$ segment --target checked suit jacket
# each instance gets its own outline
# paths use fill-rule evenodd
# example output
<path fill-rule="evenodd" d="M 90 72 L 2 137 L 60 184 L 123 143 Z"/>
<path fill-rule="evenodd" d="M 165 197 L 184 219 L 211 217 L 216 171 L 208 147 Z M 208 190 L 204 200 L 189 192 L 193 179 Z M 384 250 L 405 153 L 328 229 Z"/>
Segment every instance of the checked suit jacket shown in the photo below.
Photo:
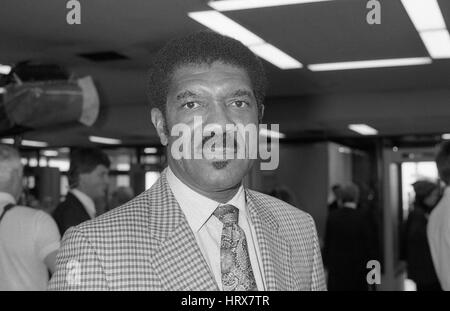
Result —
<path fill-rule="evenodd" d="M 194 235 L 167 182 L 165 170 L 158 181 L 149 189 L 127 203 L 99 217 L 71 228 L 64 235 L 61 248 L 57 256 L 57 268 L 49 284 L 49 290 L 192 290 L 196 291 L 219 290 L 213 275 L 198 246 Z M 267 290 L 326 290 L 321 254 L 314 222 L 311 216 L 284 202 L 264 194 L 246 189 L 246 198 L 251 220 L 254 225 L 262 259 Z"/>

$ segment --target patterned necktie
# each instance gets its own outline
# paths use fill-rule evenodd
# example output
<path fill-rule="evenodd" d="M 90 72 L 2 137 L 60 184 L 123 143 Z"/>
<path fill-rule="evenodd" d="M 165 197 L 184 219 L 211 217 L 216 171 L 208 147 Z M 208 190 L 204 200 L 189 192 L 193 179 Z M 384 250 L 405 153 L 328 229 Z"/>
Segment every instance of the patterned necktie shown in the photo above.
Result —
<path fill-rule="evenodd" d="M 246 291 L 257 290 L 256 284 L 251 265 L 244 231 L 238 226 L 238 222 L 239 210 L 235 207 L 231 205 L 224 205 L 218 207 L 213 214 L 216 217 L 224 224 L 221 239 L 221 247 L 220 251 L 221 255 L 221 263 L 222 285 L 224 291 Z"/>

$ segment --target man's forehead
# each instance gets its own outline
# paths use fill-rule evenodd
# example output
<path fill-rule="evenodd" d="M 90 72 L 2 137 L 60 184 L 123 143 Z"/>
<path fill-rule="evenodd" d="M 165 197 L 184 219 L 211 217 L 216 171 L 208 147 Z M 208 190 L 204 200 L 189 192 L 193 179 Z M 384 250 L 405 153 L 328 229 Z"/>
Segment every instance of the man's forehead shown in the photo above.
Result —
<path fill-rule="evenodd" d="M 248 72 L 243 68 L 239 66 L 227 63 L 220 61 L 216 61 L 211 63 L 204 62 L 198 63 L 186 63 L 176 66 L 172 73 L 172 80 L 181 78 L 185 77 L 189 77 L 211 73 L 211 74 L 219 72 L 224 73 L 235 75 L 240 75 L 248 79 L 249 77 Z"/>

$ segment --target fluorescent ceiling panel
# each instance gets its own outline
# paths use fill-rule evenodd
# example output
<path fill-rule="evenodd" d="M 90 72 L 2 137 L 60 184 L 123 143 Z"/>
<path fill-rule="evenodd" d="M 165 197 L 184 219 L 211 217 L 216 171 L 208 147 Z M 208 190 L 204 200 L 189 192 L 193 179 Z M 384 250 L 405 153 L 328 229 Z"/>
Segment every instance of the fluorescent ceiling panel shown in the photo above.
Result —
<path fill-rule="evenodd" d="M 302 64 L 293 58 L 274 46 L 267 43 L 251 46 L 249 48 L 252 52 L 281 69 L 291 69 L 302 68 L 303 66 Z"/>
<path fill-rule="evenodd" d="M 219 11 L 226 11 L 239 10 L 259 8 L 266 7 L 279 6 L 288 5 L 309 3 L 331 1 L 329 0 L 222 0 L 220 1 L 212 1 L 208 2 L 208 5 L 215 9 Z"/>
<path fill-rule="evenodd" d="M 347 127 L 349 127 L 349 129 L 362 135 L 374 135 L 378 134 L 378 131 L 375 129 L 365 124 L 351 124 Z"/>
<path fill-rule="evenodd" d="M 120 141 L 122 140 L 111 138 L 102 137 L 94 136 L 89 136 L 89 139 L 91 142 L 105 144 L 110 144 L 114 145 L 123 143 Z"/>
<path fill-rule="evenodd" d="M 449 33 L 447 29 L 443 29 L 441 30 L 421 32 L 420 35 L 424 44 L 428 51 L 428 52 L 432 58 L 450 58 L 450 37 Z"/>
<path fill-rule="evenodd" d="M 312 71 L 326 71 L 339 70 L 360 69 L 369 68 L 390 67 L 405 66 L 420 65 L 429 64 L 433 61 L 428 57 L 420 57 L 418 58 L 404 58 L 390 59 L 370 60 L 360 61 L 342 62 L 330 63 L 314 64 L 308 65 L 308 69 Z"/>
<path fill-rule="evenodd" d="M 409 16 L 411 20 L 418 32 L 429 30 L 445 29 L 446 27 L 445 22 L 438 4 L 437 0 L 402 0 L 402 3 Z"/>

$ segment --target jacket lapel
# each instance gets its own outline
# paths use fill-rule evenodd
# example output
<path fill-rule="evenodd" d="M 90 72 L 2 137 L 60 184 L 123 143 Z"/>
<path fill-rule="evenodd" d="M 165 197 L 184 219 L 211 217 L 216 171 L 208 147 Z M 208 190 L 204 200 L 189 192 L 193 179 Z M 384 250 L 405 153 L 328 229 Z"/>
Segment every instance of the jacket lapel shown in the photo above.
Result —
<path fill-rule="evenodd" d="M 153 196 L 150 198 L 152 207 L 149 218 L 150 224 L 151 238 L 159 241 L 159 245 L 155 251 L 151 261 L 153 268 L 160 279 L 163 286 L 166 290 L 219 290 L 214 278 L 198 246 L 194 235 L 183 213 L 171 191 L 166 179 L 165 172 L 163 172 L 159 181 L 152 192 Z"/>
<path fill-rule="evenodd" d="M 255 229 L 262 259 L 267 290 L 274 291 L 283 291 L 295 290 L 296 288 L 293 272 L 291 249 L 288 243 L 279 231 L 278 223 L 273 215 L 269 210 L 269 206 L 267 206 L 267 202 L 263 202 L 250 191 L 246 189 L 246 198 L 250 216 Z"/>

